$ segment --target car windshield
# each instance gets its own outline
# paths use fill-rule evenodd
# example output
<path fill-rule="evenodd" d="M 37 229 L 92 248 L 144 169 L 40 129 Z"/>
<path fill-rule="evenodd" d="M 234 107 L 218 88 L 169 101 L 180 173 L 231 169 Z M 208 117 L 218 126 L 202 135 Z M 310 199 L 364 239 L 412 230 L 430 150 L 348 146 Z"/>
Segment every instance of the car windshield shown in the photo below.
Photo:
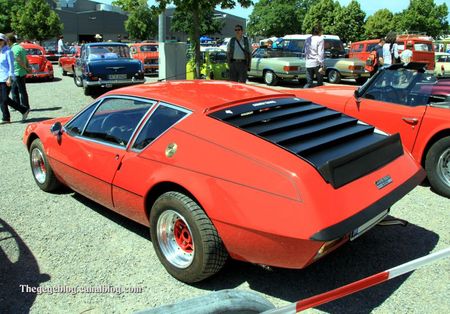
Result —
<path fill-rule="evenodd" d="M 325 57 L 345 57 L 345 51 L 341 40 L 337 39 L 333 39 L 325 38 L 324 41 L 324 45 Z M 304 54 L 305 39 L 286 39 L 282 41 L 281 46 L 282 50 L 285 50 L 294 52 L 298 55 Z"/>
<path fill-rule="evenodd" d="M 140 47 L 141 52 L 157 52 L 158 50 L 158 46 L 156 45 L 144 45 Z"/>
<path fill-rule="evenodd" d="M 253 53 L 253 58 L 271 58 L 292 57 L 299 57 L 303 54 L 299 52 L 298 52 L 280 49 L 276 49 L 258 48 Z"/>
<path fill-rule="evenodd" d="M 432 105 L 450 105 L 450 80 L 446 79 L 439 80 L 433 75 L 417 69 L 401 67 L 401 68 L 386 69 L 379 72 L 380 73 L 362 87 L 364 91 L 362 98 L 394 103 L 409 106 Z"/>
<path fill-rule="evenodd" d="M 109 46 L 105 45 L 101 45 L 97 46 L 88 46 L 87 53 L 89 60 L 106 59 L 130 58 L 130 51 L 128 46 L 124 45 L 113 45 Z"/>
<path fill-rule="evenodd" d="M 34 48 L 28 48 L 30 49 L 26 49 L 26 54 L 29 55 L 43 55 L 42 51 L 40 49 Z"/>

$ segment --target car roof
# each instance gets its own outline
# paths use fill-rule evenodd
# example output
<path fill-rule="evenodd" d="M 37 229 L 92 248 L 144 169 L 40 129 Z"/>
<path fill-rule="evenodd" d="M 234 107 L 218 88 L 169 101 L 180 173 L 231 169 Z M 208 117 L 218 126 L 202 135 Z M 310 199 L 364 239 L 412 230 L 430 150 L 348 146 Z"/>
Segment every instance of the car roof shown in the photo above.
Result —
<path fill-rule="evenodd" d="M 158 46 L 159 44 L 155 42 L 143 42 L 139 43 L 134 43 L 130 45 L 133 46 L 144 46 L 148 45 L 153 46 Z"/>
<path fill-rule="evenodd" d="M 122 46 L 129 46 L 125 43 L 117 42 L 92 42 L 94 43 L 90 43 L 84 44 L 85 47 L 94 46 L 109 46 L 113 45 Z"/>
<path fill-rule="evenodd" d="M 285 39 L 305 39 L 310 37 L 311 36 L 313 35 L 309 34 L 289 34 L 291 35 L 286 35 L 282 38 Z M 323 35 L 321 36 L 325 39 L 333 39 L 340 40 L 340 37 L 336 35 Z"/>
<path fill-rule="evenodd" d="M 125 95 L 158 100 L 171 104 L 180 106 L 193 111 L 202 111 L 202 112 L 214 110 L 219 107 L 221 108 L 240 103 L 253 100 L 263 99 L 286 96 L 296 97 L 292 94 L 267 88 L 227 81 L 199 80 L 177 80 L 164 82 L 143 84 L 126 87 L 111 91 L 106 94 L 107 96 L 118 95 Z"/>
<path fill-rule="evenodd" d="M 24 48 L 27 49 L 31 48 L 36 49 L 43 50 L 45 49 L 41 46 L 36 44 L 30 43 L 23 43 L 19 44 Z"/>

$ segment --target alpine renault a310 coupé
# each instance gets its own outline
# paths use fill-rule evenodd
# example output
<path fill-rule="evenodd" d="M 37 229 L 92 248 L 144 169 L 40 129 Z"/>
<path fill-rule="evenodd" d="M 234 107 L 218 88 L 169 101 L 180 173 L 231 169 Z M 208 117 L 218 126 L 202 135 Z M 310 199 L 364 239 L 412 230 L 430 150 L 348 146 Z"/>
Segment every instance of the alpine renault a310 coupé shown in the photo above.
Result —
<path fill-rule="evenodd" d="M 99 98 L 75 116 L 34 123 L 27 126 L 24 136 L 24 142 L 29 152 L 32 172 L 37 185 L 44 191 L 53 191 L 63 184 L 91 199 L 150 228 L 152 242 L 159 259 L 170 274 L 183 282 L 197 282 L 214 274 L 221 269 L 228 257 L 253 263 L 288 268 L 303 268 L 374 226 L 388 214 L 389 207 L 423 180 L 424 172 L 408 152 L 403 149 L 399 135 L 388 135 L 354 118 L 287 93 L 232 82 L 192 80 L 138 85 L 112 91 Z"/>

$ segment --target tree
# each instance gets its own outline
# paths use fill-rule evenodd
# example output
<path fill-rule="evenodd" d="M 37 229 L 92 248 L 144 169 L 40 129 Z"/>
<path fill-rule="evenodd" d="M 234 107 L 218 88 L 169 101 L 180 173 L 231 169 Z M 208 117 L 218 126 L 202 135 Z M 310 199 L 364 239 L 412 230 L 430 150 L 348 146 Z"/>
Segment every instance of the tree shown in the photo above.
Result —
<path fill-rule="evenodd" d="M 341 10 L 341 7 L 338 1 L 328 0 L 319 0 L 316 4 L 312 5 L 305 17 L 303 24 L 302 29 L 304 33 L 311 33 L 312 28 L 317 25 L 321 25 L 323 30 L 324 34 L 336 34 L 335 26 L 336 20 Z"/>
<path fill-rule="evenodd" d="M 138 9 L 144 5 L 146 5 L 148 8 L 147 0 L 114 0 L 111 4 L 119 7 L 123 10 L 127 12 L 131 12 Z"/>
<path fill-rule="evenodd" d="M 343 42 L 358 41 L 364 39 L 363 32 L 364 34 L 364 27 L 366 14 L 362 10 L 358 1 L 352 0 L 347 6 L 342 8 L 342 10 L 338 13 L 336 18 L 335 33 L 340 37 Z"/>
<path fill-rule="evenodd" d="M 200 52 L 200 26 L 202 22 L 201 20 L 204 15 L 204 12 L 212 12 L 216 6 L 220 6 L 223 9 L 231 9 L 236 5 L 236 1 L 232 0 L 215 0 L 211 1 L 205 0 L 157 0 L 157 5 L 156 9 L 161 12 L 171 3 L 176 6 L 176 10 L 185 14 L 191 14 L 192 20 L 187 30 L 192 41 L 195 51 L 195 62 L 196 66 L 195 77 L 200 78 L 200 61 L 201 57 Z M 237 2 L 243 7 L 247 7 L 252 4 L 252 0 L 238 0 Z"/>
<path fill-rule="evenodd" d="M 426 32 L 426 34 L 435 37 L 445 34 L 448 30 L 449 25 L 447 20 L 448 12 L 448 8 L 446 4 L 436 5 L 433 0 L 411 0 L 408 8 L 401 13 L 401 17 L 398 24 L 399 30 L 411 32 L 414 31 Z"/>
<path fill-rule="evenodd" d="M 287 34 L 292 34 L 301 33 L 304 17 L 310 7 L 316 0 L 262 0 L 255 4 L 253 11 L 249 17 L 248 28 L 248 33 L 252 36 L 261 36 L 266 37 L 275 36 L 280 37 Z"/>
<path fill-rule="evenodd" d="M 20 8 L 24 6 L 25 2 L 25 0 L 18 0 L 14 1 L 8 0 L 0 0 L 0 12 L 3 12 L 0 16 L 0 30 L 4 33 L 8 33 L 13 31 L 12 27 L 11 26 L 12 18 Z"/>
<path fill-rule="evenodd" d="M 380 9 L 367 19 L 365 26 L 365 34 L 368 39 L 375 39 L 383 37 L 390 31 L 394 30 L 393 23 L 393 19 L 394 15 L 387 9 Z"/>
<path fill-rule="evenodd" d="M 25 4 L 12 17 L 11 25 L 15 32 L 24 38 L 35 39 L 40 41 L 49 38 L 59 36 L 62 32 L 63 26 L 56 12 L 52 10 L 46 0 L 27 0 Z"/>
<path fill-rule="evenodd" d="M 156 36 L 158 30 L 157 27 L 157 17 L 150 9 L 146 3 L 145 3 L 131 10 L 127 19 L 125 22 L 125 28 L 131 38 L 142 40 L 148 39 L 152 37 Z"/>
<path fill-rule="evenodd" d="M 220 33 L 224 25 L 223 20 L 214 17 L 214 11 L 205 11 L 201 12 L 200 25 L 200 34 L 205 35 L 217 33 Z M 171 31 L 185 32 L 185 30 L 189 28 L 192 22 L 192 15 L 190 12 L 186 12 L 175 10 L 172 20 L 171 27 Z"/>

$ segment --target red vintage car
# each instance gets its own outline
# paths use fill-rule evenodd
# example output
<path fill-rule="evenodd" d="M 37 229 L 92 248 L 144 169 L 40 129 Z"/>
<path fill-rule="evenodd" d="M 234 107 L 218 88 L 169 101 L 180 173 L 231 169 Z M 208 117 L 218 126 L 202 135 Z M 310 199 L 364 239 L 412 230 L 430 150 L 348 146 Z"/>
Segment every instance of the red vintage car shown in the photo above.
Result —
<path fill-rule="evenodd" d="M 159 68 L 159 60 L 158 43 L 135 43 L 130 46 L 130 52 L 132 57 L 141 61 L 144 66 L 144 71 L 147 73 L 156 73 Z"/>
<path fill-rule="evenodd" d="M 399 135 L 390 136 L 349 116 L 281 91 L 229 82 L 193 80 L 136 85 L 107 92 L 75 116 L 33 123 L 27 126 L 23 140 L 29 152 L 32 174 L 38 186 L 45 191 L 53 191 L 63 184 L 105 206 L 144 225 L 150 226 L 152 242 L 160 261 L 171 275 L 184 282 L 195 282 L 207 278 L 220 270 L 228 257 L 253 263 L 289 268 L 303 268 L 373 227 L 388 214 L 389 207 L 420 183 L 426 175 L 410 154 L 403 150 Z"/>
<path fill-rule="evenodd" d="M 50 81 L 54 79 L 53 67 L 51 63 L 45 56 L 45 52 L 44 48 L 39 45 L 31 43 L 21 43 L 21 46 L 26 50 L 27 54 L 27 58 L 30 65 L 32 69 L 32 72 L 27 74 L 26 77 L 28 79 L 34 78 L 41 79 L 45 79 Z"/>
<path fill-rule="evenodd" d="M 430 184 L 435 191 L 444 196 L 450 197 L 450 80 L 438 80 L 433 75 L 425 73 L 426 63 L 410 63 L 406 66 L 402 65 L 394 65 L 387 69 L 380 71 L 367 83 L 355 91 L 354 87 L 347 86 L 314 88 L 309 90 L 292 92 L 306 99 L 319 102 L 330 108 L 343 112 L 375 126 L 389 133 L 400 133 L 404 145 L 411 152 L 414 157 L 426 170 Z"/>
<path fill-rule="evenodd" d="M 72 46 L 70 53 L 59 58 L 58 63 L 62 70 L 62 75 L 66 77 L 68 73 L 73 75 L 74 71 L 74 68 L 76 60 L 76 59 L 80 57 L 80 53 L 81 47 L 79 46 L 74 46 L 73 48 Z"/>

